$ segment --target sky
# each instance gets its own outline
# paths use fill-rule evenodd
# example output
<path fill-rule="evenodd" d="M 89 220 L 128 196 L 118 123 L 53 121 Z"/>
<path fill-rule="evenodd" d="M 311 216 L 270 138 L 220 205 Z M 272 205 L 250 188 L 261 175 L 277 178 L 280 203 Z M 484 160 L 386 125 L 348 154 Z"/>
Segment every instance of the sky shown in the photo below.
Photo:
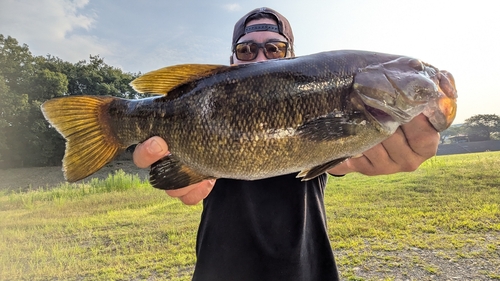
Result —
<path fill-rule="evenodd" d="M 232 30 L 236 21 L 252 9 L 265 6 L 275 9 L 287 17 L 291 24 L 294 34 L 296 55 L 301 56 L 330 50 L 349 49 L 373 51 L 414 57 L 452 73 L 455 79 L 459 97 L 456 124 L 462 123 L 465 119 L 477 114 L 500 114 L 500 53 L 500 22 L 495 1 L 487 0 L 464 1 L 448 0 L 357 0 L 261 1 L 213 0 L 209 1 L 189 0 L 117 0 L 113 1 L 81 0 L 0 0 L 0 34 L 16 38 L 20 44 L 27 44 L 33 55 L 38 56 L 52 55 L 73 63 L 83 60 L 88 60 L 90 55 L 98 55 L 104 58 L 105 63 L 131 73 L 143 73 L 166 66 L 184 63 L 228 64 L 231 51 Z"/>

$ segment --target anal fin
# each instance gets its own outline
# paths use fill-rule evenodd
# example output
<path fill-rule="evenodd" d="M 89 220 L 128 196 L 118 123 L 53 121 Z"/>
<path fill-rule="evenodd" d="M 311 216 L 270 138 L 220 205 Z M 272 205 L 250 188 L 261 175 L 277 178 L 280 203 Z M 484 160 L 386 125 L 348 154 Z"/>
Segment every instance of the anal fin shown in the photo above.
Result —
<path fill-rule="evenodd" d="M 297 178 L 302 178 L 302 181 L 306 181 L 314 178 L 326 172 L 330 169 L 348 159 L 350 157 L 345 157 L 337 159 L 336 159 L 326 163 L 317 166 L 310 169 L 301 171 L 297 176 Z"/>
<path fill-rule="evenodd" d="M 159 189 L 170 190 L 182 188 L 202 181 L 202 180 L 214 178 L 212 177 L 200 174 L 183 163 L 176 157 L 170 154 L 154 163 L 151 167 L 149 180 L 152 186 Z"/>

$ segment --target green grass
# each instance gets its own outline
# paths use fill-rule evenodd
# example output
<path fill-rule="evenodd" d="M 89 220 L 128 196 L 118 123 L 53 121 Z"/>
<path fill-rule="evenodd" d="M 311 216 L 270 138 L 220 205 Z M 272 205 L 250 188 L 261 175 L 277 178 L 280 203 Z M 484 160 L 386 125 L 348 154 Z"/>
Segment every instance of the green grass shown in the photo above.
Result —
<path fill-rule="evenodd" d="M 337 261 L 345 278 L 357 276 L 352 268 L 375 264 L 365 270 L 383 272 L 392 268 L 417 266 L 429 274 L 440 274 L 439 266 L 422 259 L 418 253 L 429 253 L 438 259 L 455 261 L 475 258 L 496 260 L 496 271 L 483 272 L 487 276 L 493 276 L 500 268 L 500 152 L 435 157 L 425 162 L 416 172 L 374 177 L 367 177 L 360 175 L 351 175 L 347 177 L 330 179 L 325 201 L 329 222 L 329 231 L 333 247 L 337 254 Z M 401 252 L 407 253 L 403 258 Z"/>
<path fill-rule="evenodd" d="M 0 191 L 0 280 L 143 280 L 190 280 L 195 260 L 195 239 L 202 205 L 187 206 L 155 189 L 138 177 L 118 172 L 107 179 L 86 184 L 66 184 L 48 189 L 19 192 Z M 330 236 L 341 274 L 345 280 L 400 280 L 392 272 L 397 269 L 410 280 L 412 268 L 416 268 L 429 275 L 440 276 L 444 269 L 421 254 L 430 253 L 437 259 L 456 262 L 472 259 L 493 260 L 497 270 L 482 269 L 481 275 L 492 280 L 500 280 L 498 273 L 500 244 L 500 152 L 435 157 L 427 161 L 416 172 L 374 177 L 351 175 L 341 178 L 330 178 L 325 198 Z M 379 277 L 372 279 L 364 277 L 376 272 Z"/>

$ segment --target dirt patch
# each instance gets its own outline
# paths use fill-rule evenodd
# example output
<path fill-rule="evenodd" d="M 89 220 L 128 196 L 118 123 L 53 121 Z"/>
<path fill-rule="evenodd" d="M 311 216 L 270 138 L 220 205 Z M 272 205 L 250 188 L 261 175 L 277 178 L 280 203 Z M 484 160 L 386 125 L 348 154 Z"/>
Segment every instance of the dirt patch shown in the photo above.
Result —
<path fill-rule="evenodd" d="M 347 266 L 339 266 L 340 272 L 347 276 L 355 276 L 351 280 L 377 280 L 430 281 L 434 280 L 459 281 L 482 281 L 499 280 L 498 274 L 500 267 L 499 259 L 493 255 L 486 257 L 482 257 L 470 258 L 460 257 L 459 251 L 453 250 L 429 250 L 413 248 L 393 252 L 381 251 L 373 251 L 374 257 L 368 259 L 361 265 L 355 267 Z M 341 251 L 335 253 L 337 260 L 344 256 L 352 255 L 349 250 Z"/>
<path fill-rule="evenodd" d="M 32 188 L 47 187 L 53 187 L 66 181 L 63 174 L 61 166 L 54 166 L 50 167 L 42 167 L 20 168 L 0 170 L 0 190 L 24 190 Z M 87 178 L 78 182 L 83 182 L 88 181 L 92 178 L 106 178 L 110 173 L 114 173 L 114 171 L 121 169 L 130 174 L 137 174 L 142 178 L 148 178 L 149 169 L 138 169 L 131 160 L 118 160 L 111 162 L 94 174 Z"/>

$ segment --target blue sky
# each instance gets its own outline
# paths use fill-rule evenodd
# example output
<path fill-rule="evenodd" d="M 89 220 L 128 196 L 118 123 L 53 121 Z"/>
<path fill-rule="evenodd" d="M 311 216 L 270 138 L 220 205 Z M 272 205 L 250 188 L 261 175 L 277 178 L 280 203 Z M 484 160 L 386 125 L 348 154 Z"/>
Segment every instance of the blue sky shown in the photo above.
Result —
<path fill-rule="evenodd" d="M 210 1 L 188 0 L 179 1 L 127 0 L 116 1 L 78 0 L 0 0 L 0 34 L 13 36 L 22 44 L 27 44 L 34 55 L 53 55 L 70 62 L 88 59 L 90 54 L 104 56 L 105 62 L 129 72 L 146 72 L 165 66 L 182 63 L 198 63 L 227 64 L 230 53 L 230 44 L 233 25 L 240 17 L 253 8 L 267 6 L 278 10 L 288 18 L 294 31 L 296 55 L 302 55 L 338 49 L 357 49 L 405 55 L 417 58 L 451 72 L 456 80 L 459 96 L 458 113 L 455 123 L 461 123 L 467 118 L 476 114 L 500 114 L 500 85 L 498 76 L 500 63 L 500 23 L 493 0 L 464 1 L 438 0 L 407 1 L 403 0 L 364 0 L 256 1 L 216 0 Z"/>

